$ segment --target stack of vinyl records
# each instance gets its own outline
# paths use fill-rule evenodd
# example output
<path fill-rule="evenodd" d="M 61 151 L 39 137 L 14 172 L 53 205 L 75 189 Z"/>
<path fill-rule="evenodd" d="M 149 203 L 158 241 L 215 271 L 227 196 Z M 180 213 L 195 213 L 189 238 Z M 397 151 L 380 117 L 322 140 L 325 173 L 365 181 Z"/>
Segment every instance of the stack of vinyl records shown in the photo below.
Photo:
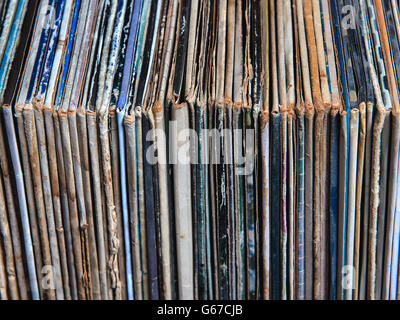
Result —
<path fill-rule="evenodd" d="M 171 299 L 260 299 L 287 300 L 322 299 L 400 299 L 399 249 L 400 245 L 400 5 L 398 0 L 54 0 L 1 0 L 0 11 L 0 299 L 114 300 Z"/>

